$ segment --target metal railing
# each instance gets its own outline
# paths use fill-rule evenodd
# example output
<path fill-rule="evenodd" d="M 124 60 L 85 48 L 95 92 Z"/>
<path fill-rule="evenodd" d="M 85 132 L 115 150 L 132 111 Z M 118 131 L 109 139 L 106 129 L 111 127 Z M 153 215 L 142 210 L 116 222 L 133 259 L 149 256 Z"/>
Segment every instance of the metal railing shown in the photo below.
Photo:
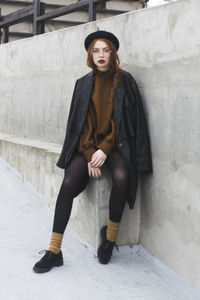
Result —
<path fill-rule="evenodd" d="M 31 4 L 24 8 L 4 16 L 1 15 L 1 7 L 0 10 L 0 27 L 1 43 L 8 43 L 9 39 L 9 27 L 11 26 L 27 20 L 32 20 L 33 24 L 33 35 L 41 34 L 45 32 L 45 22 L 51 19 L 75 12 L 75 11 L 79 11 L 83 9 L 88 9 L 88 22 L 95 21 L 96 19 L 96 5 L 102 3 L 107 2 L 111 0 L 82 0 L 72 4 L 60 7 L 49 12 L 45 13 L 45 3 L 38 0 L 33 0 L 33 4 Z"/>

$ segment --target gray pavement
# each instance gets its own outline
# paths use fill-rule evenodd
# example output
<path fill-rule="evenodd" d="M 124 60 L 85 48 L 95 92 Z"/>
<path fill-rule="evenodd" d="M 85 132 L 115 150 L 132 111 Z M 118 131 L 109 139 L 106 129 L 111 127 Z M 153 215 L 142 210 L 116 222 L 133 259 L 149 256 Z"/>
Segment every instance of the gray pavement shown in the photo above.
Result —
<path fill-rule="evenodd" d="M 42 257 L 37 253 L 43 249 L 47 249 L 49 242 L 53 217 L 53 211 L 48 208 L 42 197 L 31 184 L 26 181 L 19 173 L 0 159 L 0 232 L 1 236 L 0 257 L 0 299 L 24 300 L 45 299 L 71 299 L 75 300 L 82 299 L 97 299 L 157 300 L 200 300 L 200 294 L 181 278 L 152 256 L 139 245 L 135 245 L 132 249 L 128 247 L 119 247 L 120 252 L 114 250 L 112 259 L 108 265 L 102 265 L 98 262 L 95 249 L 77 235 L 68 227 L 64 235 L 63 244 L 64 266 L 52 269 L 49 273 L 37 274 L 32 271 L 33 264 Z"/>

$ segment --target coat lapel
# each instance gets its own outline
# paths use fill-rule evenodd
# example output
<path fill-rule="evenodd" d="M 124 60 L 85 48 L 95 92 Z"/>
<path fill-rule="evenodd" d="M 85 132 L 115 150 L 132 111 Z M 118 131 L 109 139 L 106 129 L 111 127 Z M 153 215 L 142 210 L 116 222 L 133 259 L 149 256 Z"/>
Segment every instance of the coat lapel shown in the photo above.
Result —
<path fill-rule="evenodd" d="M 82 84 L 82 93 L 81 93 L 77 109 L 77 113 L 79 114 L 78 119 L 79 117 L 79 122 L 78 126 L 80 130 L 82 130 L 87 114 L 93 90 L 94 80 L 93 72 L 90 72 L 86 78 L 84 80 Z"/>

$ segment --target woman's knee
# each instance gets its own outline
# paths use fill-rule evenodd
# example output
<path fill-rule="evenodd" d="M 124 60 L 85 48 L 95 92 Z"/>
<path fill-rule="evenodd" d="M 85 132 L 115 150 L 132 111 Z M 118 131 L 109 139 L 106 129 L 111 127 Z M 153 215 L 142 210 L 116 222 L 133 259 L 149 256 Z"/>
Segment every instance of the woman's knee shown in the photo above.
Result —
<path fill-rule="evenodd" d="M 64 189 L 67 189 L 71 187 L 72 181 L 70 177 L 69 176 L 65 176 L 64 180 L 63 181 L 62 185 Z"/>
<path fill-rule="evenodd" d="M 89 181 L 89 176 L 86 174 L 81 174 L 81 176 L 77 173 L 72 174 L 66 173 L 62 184 L 62 189 L 64 192 L 65 193 L 75 197 L 81 193 L 85 188 L 87 185 Z"/>
<path fill-rule="evenodd" d="M 113 178 L 114 182 L 117 184 L 127 184 L 128 182 L 128 174 L 126 170 L 121 169 L 117 169 L 114 171 Z"/>

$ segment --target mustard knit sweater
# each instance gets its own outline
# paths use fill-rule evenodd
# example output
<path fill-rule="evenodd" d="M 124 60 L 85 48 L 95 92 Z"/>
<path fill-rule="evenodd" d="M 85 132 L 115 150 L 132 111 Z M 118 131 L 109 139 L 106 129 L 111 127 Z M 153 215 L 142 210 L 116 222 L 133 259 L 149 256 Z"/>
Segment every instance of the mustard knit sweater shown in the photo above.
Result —
<path fill-rule="evenodd" d="M 107 155 L 116 147 L 115 142 L 115 132 L 113 118 L 113 100 L 111 97 L 111 91 L 113 78 L 113 74 L 109 71 L 103 72 L 97 71 L 95 78 L 94 87 L 88 110 L 87 117 L 79 141 L 78 148 L 77 146 L 78 151 L 82 153 L 88 162 L 92 160 L 92 156 L 96 151 L 96 150 L 100 149 Z"/>

